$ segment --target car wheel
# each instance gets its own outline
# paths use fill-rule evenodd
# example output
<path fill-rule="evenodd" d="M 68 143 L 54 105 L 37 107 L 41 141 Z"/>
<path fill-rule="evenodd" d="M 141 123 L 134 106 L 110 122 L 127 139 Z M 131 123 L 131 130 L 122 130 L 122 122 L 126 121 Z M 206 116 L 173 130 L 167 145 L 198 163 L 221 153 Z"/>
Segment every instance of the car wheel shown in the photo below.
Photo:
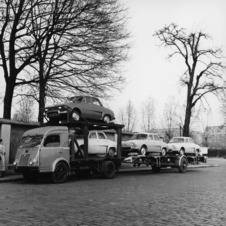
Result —
<path fill-rule="evenodd" d="M 162 148 L 161 153 L 162 156 L 165 156 L 166 154 L 166 148 Z"/>
<path fill-rule="evenodd" d="M 140 154 L 142 155 L 146 155 L 147 151 L 147 147 L 146 146 L 142 146 L 140 150 Z"/>
<path fill-rule="evenodd" d="M 80 115 L 78 111 L 78 110 L 73 109 L 72 113 L 71 114 L 71 118 L 76 121 L 79 121 L 80 119 Z"/>
<path fill-rule="evenodd" d="M 182 147 L 179 152 L 179 153 L 181 156 L 185 154 L 185 151 Z"/>
<path fill-rule="evenodd" d="M 110 123 L 110 116 L 109 115 L 105 115 L 103 119 L 104 122 L 106 123 Z"/>
<path fill-rule="evenodd" d="M 115 156 L 115 149 L 114 148 L 110 148 L 108 152 L 108 156 L 113 157 Z"/>
<path fill-rule="evenodd" d="M 105 161 L 104 163 L 103 161 L 102 169 L 102 173 L 101 173 L 103 177 L 103 178 L 107 179 L 111 179 L 114 178 L 115 172 L 115 166 L 113 162 L 111 161 Z"/>
<path fill-rule="evenodd" d="M 69 169 L 67 165 L 65 165 L 67 164 L 63 162 L 59 162 L 56 166 L 54 172 L 52 174 L 52 178 L 54 183 L 65 183 L 67 181 L 69 174 Z"/>
<path fill-rule="evenodd" d="M 185 157 L 182 157 L 180 163 L 179 168 L 178 166 L 178 171 L 181 173 L 185 173 L 187 171 L 187 167 L 188 163 Z"/>

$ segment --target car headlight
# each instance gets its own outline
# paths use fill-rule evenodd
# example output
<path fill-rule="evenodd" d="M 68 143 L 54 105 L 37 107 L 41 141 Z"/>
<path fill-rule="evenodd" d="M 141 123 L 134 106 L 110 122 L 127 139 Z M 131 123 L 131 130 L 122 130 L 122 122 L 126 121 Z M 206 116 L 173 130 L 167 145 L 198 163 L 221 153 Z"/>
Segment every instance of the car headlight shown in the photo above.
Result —
<path fill-rule="evenodd" d="M 137 145 L 133 142 L 131 142 L 131 148 L 135 148 L 136 146 Z"/>
<path fill-rule="evenodd" d="M 18 162 L 16 159 L 13 163 L 14 166 L 17 166 Z"/>

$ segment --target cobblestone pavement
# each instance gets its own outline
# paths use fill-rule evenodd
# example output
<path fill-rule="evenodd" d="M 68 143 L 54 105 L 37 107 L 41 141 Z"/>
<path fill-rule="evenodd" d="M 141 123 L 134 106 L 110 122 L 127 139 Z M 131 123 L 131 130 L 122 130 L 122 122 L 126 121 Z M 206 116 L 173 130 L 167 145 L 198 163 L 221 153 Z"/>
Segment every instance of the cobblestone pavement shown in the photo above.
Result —
<path fill-rule="evenodd" d="M 191 168 L 184 175 L 175 170 L 164 170 L 157 174 L 150 171 L 123 173 L 117 174 L 115 178 L 111 180 L 101 179 L 98 177 L 85 178 L 81 179 L 75 178 L 71 178 L 69 182 L 64 184 L 53 184 L 49 181 L 44 180 L 33 184 L 30 184 L 23 181 L 17 181 L 0 184 L 0 214 L 0 226 L 12 226 L 16 225 L 25 226 L 65 226 L 69 225 L 96 226 L 105 226 L 110 225 L 117 226 L 128 225 L 143 226 L 147 225 L 166 226 L 197 225 L 220 226 L 226 225 L 226 188 L 226 159 L 212 159 L 208 161 L 214 164 L 219 164 L 219 167 L 197 168 Z"/>

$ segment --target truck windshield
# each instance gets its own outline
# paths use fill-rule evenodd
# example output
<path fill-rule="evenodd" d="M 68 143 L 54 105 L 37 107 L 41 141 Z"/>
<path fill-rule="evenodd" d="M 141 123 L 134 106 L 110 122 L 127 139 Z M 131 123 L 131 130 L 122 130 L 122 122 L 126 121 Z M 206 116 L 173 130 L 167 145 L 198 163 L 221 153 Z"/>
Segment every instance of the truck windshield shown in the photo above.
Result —
<path fill-rule="evenodd" d="M 31 136 L 27 136 L 23 137 L 20 143 L 20 148 L 29 148 L 36 147 L 41 144 L 42 138 L 43 140 L 43 135 L 29 135 Z"/>

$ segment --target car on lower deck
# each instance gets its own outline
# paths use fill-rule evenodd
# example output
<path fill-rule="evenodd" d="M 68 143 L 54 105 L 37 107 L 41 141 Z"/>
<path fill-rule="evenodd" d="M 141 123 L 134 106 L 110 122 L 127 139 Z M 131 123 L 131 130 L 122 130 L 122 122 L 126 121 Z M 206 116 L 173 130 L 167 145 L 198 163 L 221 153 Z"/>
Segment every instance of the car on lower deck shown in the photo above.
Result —
<path fill-rule="evenodd" d="M 122 155 L 125 156 L 131 155 L 133 154 L 146 156 L 149 155 L 159 155 L 163 156 L 166 154 L 167 150 L 167 144 L 161 140 L 158 134 L 152 133 L 136 133 L 129 139 L 131 140 L 123 141 L 122 144 Z"/>
<path fill-rule="evenodd" d="M 89 156 L 93 155 L 93 156 L 97 155 L 114 157 L 116 154 L 117 147 L 117 143 L 107 138 L 107 135 L 102 131 L 96 130 L 98 131 L 95 130 L 91 131 L 90 130 L 88 137 L 88 154 Z M 76 139 L 79 146 L 83 153 L 84 147 L 84 138 L 78 138 Z M 78 149 L 75 144 L 75 151 L 76 153 Z"/>
<path fill-rule="evenodd" d="M 200 150 L 200 146 L 196 144 L 195 143 L 193 139 L 189 137 L 174 137 L 169 141 L 168 146 L 168 153 L 174 153 L 182 155 L 197 156 L 199 155 Z"/>

